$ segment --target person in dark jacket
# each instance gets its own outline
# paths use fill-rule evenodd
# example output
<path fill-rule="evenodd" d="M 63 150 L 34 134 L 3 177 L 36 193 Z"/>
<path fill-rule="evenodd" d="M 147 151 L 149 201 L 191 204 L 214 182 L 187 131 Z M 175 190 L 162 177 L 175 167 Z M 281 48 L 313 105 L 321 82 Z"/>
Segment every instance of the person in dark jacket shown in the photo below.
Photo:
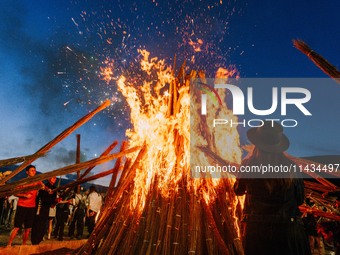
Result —
<path fill-rule="evenodd" d="M 247 137 L 255 146 L 251 154 L 242 161 L 240 168 L 240 173 L 234 185 L 234 190 L 237 196 L 245 195 L 245 202 L 243 212 L 243 222 L 244 226 L 243 239 L 243 243 L 245 255 L 255 255 L 259 254 L 266 255 L 311 255 L 310 249 L 298 207 L 304 200 L 304 187 L 303 180 L 295 175 L 300 171 L 294 162 L 287 158 L 283 152 L 289 148 L 289 140 L 283 133 L 283 129 L 281 125 L 272 121 L 265 121 L 263 126 L 249 129 L 247 133 Z M 267 172 L 263 171 L 267 166 Z M 275 169 L 280 171 L 268 171 Z M 260 169 L 260 173 L 255 171 Z"/>
<path fill-rule="evenodd" d="M 71 198 L 70 200 L 70 196 L 66 190 L 65 192 L 61 192 L 60 197 L 56 200 L 58 200 L 58 203 L 56 207 L 57 208 L 56 213 L 56 223 L 53 234 L 54 234 L 54 238 L 58 238 L 59 241 L 63 241 L 65 223 L 66 223 L 70 212 L 69 208 L 69 204 L 73 203 Z"/>
<path fill-rule="evenodd" d="M 39 244 L 42 241 L 47 229 L 47 225 L 49 216 L 49 209 L 56 201 L 56 193 L 52 190 L 56 188 L 55 187 L 56 177 L 51 177 L 45 185 L 46 188 L 44 190 L 40 190 L 37 197 L 37 203 L 38 205 L 36 213 L 34 218 L 31 235 L 31 241 L 33 245 Z"/>

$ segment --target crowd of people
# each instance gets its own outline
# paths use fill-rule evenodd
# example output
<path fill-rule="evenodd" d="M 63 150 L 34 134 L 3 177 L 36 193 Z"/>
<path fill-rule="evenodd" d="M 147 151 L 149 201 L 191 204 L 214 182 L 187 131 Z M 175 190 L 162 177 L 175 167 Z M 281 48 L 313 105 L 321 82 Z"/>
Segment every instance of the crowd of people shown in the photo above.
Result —
<path fill-rule="evenodd" d="M 45 182 L 35 182 L 24 186 L 36 186 L 40 188 L 29 191 L 20 193 L 7 197 L 2 200 L 0 215 L 0 223 L 5 225 L 5 229 L 12 229 L 10 233 L 7 246 L 11 246 L 19 230 L 22 229 L 22 244 L 26 244 L 30 236 L 31 242 L 35 246 L 44 240 L 53 238 L 63 242 L 65 235 L 72 239 L 76 238 L 80 239 L 89 237 L 95 227 L 97 216 L 99 215 L 103 202 L 103 195 L 98 193 L 95 186 L 91 186 L 87 191 L 83 192 L 80 186 L 76 186 L 72 191 L 68 189 L 56 191 L 56 177 L 52 177 Z M 26 168 L 27 179 L 36 175 L 36 167 L 31 165 Z M 87 236 L 84 235 L 85 231 L 85 226 L 87 226 Z M 68 225 L 68 232 L 64 229 Z"/>

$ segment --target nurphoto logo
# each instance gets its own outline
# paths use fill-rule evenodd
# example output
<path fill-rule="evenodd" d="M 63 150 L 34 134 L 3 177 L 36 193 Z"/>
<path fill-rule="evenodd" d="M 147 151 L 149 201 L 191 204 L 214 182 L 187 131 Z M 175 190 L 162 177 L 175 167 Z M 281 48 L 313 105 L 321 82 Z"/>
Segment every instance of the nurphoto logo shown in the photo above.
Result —
<path fill-rule="evenodd" d="M 232 79 L 225 84 L 221 83 L 215 83 L 215 79 L 205 79 L 214 85 L 209 85 L 209 82 L 203 82 L 198 79 L 193 82 L 201 92 L 201 116 L 208 115 L 208 101 L 210 100 L 216 105 L 218 102 L 219 107 L 223 107 L 223 103 L 219 93 L 222 90 L 229 96 L 232 103 L 232 108 L 233 115 L 241 118 L 237 122 L 223 118 L 214 118 L 212 123 L 213 127 L 220 125 L 230 125 L 232 126 L 239 125 L 251 127 L 259 127 L 263 125 L 265 120 L 275 122 L 280 122 L 283 127 L 294 127 L 298 125 L 298 121 L 293 118 L 289 118 L 289 111 L 294 111 L 294 116 L 298 112 L 303 116 L 312 116 L 311 112 L 308 108 L 308 104 L 312 97 L 310 90 L 304 87 L 292 86 L 284 86 L 280 87 L 276 86 L 262 86 L 263 79 L 241 79 L 236 81 Z M 282 82 L 280 79 L 269 79 L 274 84 L 283 83 L 288 85 L 292 85 L 296 79 Z M 253 86 L 237 86 L 236 83 L 241 84 L 246 80 L 245 84 L 249 84 L 253 83 Z M 253 117 L 248 119 L 244 118 L 246 114 Z M 282 118 L 272 118 L 273 114 Z M 215 107 L 212 111 L 217 111 Z M 264 83 L 268 83 L 267 79 Z M 300 80 L 297 84 L 301 84 Z M 255 105 L 260 103 L 260 106 Z M 266 104 L 263 106 L 263 101 Z"/>

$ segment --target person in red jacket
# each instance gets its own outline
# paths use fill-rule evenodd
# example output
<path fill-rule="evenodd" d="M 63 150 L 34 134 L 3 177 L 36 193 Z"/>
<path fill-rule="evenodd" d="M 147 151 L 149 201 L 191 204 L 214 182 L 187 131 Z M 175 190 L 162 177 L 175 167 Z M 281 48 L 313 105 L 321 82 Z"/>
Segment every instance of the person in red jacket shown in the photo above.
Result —
<path fill-rule="evenodd" d="M 36 205 L 36 201 L 38 190 L 33 190 L 15 195 L 19 197 L 17 208 L 14 223 L 14 227 L 10 234 L 9 240 L 8 242 L 8 246 L 11 246 L 14 239 L 17 234 L 19 229 L 24 225 L 24 232 L 22 237 L 23 239 L 23 245 L 25 245 L 30 233 L 33 223 Z M 28 179 L 36 175 L 36 167 L 32 165 L 26 166 L 26 172 Z M 37 183 L 33 183 L 26 186 L 31 186 L 37 185 Z M 39 182 L 42 188 L 44 188 L 43 182 Z"/>

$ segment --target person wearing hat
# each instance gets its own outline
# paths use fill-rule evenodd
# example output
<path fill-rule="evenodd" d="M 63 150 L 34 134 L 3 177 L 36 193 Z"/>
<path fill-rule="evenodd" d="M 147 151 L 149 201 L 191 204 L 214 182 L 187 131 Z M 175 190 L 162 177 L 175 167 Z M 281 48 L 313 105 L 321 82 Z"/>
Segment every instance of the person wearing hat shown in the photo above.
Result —
<path fill-rule="evenodd" d="M 243 224 L 243 244 L 245 255 L 260 254 L 265 255 L 269 254 L 286 255 L 307 255 L 311 254 L 308 240 L 306 236 L 298 207 L 304 200 L 304 189 L 303 180 L 296 175 L 297 166 L 294 162 L 287 158 L 284 152 L 289 146 L 289 140 L 283 133 L 283 128 L 279 123 L 272 121 L 264 121 L 261 127 L 252 128 L 248 130 L 247 135 L 248 139 L 254 146 L 253 150 L 242 162 L 240 168 L 240 173 L 234 185 L 235 194 L 239 196 L 245 195 L 245 201 L 242 220 Z M 241 169 L 261 169 L 264 165 L 268 169 L 279 169 L 279 171 L 255 172 L 242 172 Z M 291 169 L 291 171 L 280 171 L 283 169 Z"/>

